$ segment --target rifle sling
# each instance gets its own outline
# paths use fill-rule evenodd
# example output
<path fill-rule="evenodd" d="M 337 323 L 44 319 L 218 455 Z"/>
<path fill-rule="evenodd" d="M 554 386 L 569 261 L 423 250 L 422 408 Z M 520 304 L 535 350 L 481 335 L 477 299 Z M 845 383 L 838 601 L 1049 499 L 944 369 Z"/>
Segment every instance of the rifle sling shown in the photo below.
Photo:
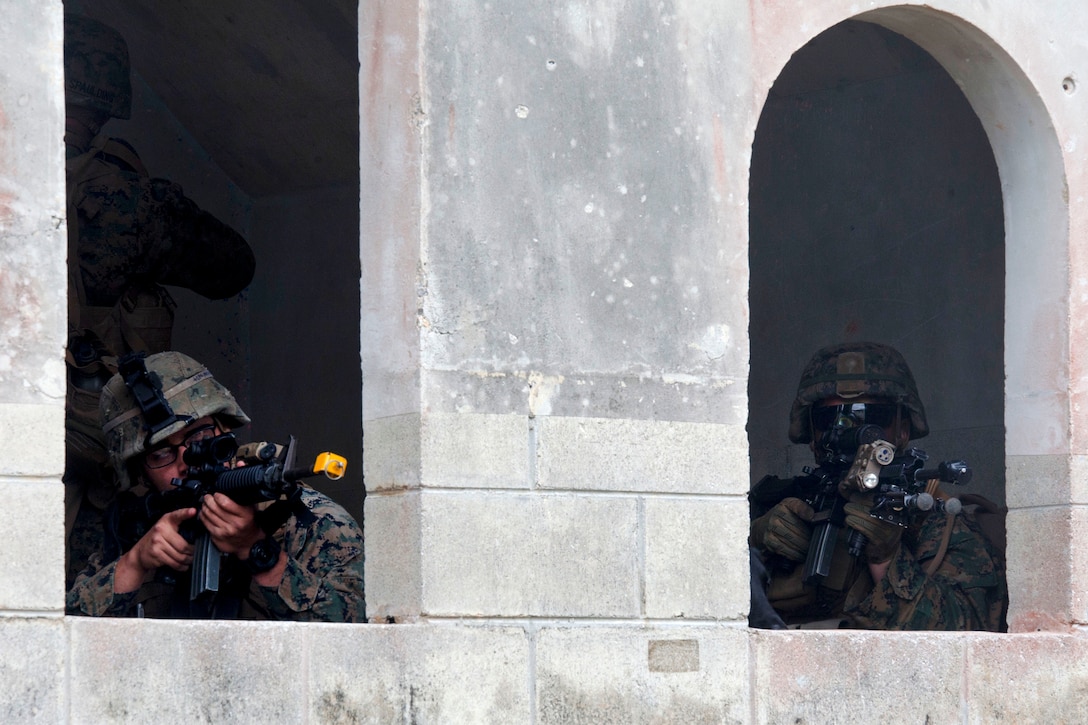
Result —
<path fill-rule="evenodd" d="M 938 550 L 934 557 L 924 569 L 926 576 L 932 576 L 940 566 L 947 552 L 955 522 L 955 514 L 946 514 L 946 524 Z M 936 498 L 944 498 L 939 489 L 939 479 L 931 479 L 927 484 L 926 491 Z"/>

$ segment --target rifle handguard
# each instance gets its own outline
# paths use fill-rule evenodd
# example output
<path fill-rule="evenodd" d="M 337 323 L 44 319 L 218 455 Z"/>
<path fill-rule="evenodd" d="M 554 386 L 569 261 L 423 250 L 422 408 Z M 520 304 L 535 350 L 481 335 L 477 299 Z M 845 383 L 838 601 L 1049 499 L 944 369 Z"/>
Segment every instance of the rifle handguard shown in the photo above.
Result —
<path fill-rule="evenodd" d="M 185 479 L 174 479 L 170 502 L 155 500 L 156 506 L 192 500 L 196 506 L 204 495 L 222 492 L 239 504 L 252 505 L 275 502 L 259 513 L 258 525 L 271 535 L 289 517 L 301 491 L 297 480 L 321 473 L 334 481 L 344 476 L 347 462 L 344 457 L 328 452 L 319 454 L 312 467 L 293 468 L 297 440 L 292 435 L 287 446 L 265 442 L 256 442 L 239 447 L 233 435 L 226 433 L 187 447 L 183 458 L 189 466 Z M 215 546 L 202 524 L 196 531 L 194 560 L 192 565 L 190 599 L 194 601 L 206 594 L 218 592 L 222 554 Z M 263 571 L 261 546 L 257 549 L 256 572 Z M 269 540 L 265 559 L 272 558 L 273 538 Z M 248 465 L 230 465 L 231 461 Z"/>

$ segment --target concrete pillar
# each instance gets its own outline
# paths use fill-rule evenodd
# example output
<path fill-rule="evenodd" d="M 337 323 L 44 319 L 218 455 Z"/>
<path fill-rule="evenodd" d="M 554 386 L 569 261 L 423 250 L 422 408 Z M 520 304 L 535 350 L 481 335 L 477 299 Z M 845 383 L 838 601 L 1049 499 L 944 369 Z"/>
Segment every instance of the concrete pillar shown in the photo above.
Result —
<path fill-rule="evenodd" d="M 0 3 L 0 85 L 4 90 L 0 103 L 0 255 L 0 335 L 4 349 L 0 356 L 0 501 L 0 527 L 6 542 L 0 568 L 0 612 L 60 613 L 64 599 L 63 488 L 60 482 L 64 461 L 63 433 L 65 378 L 63 356 L 66 334 L 66 239 L 64 181 L 62 32 L 60 2 L 33 3 Z"/>
<path fill-rule="evenodd" d="M 63 355 L 66 333 L 66 246 L 63 131 L 62 17 L 60 0 L 36 3 L 0 1 L 0 342 L 0 528 L 4 541 L 0 555 L 0 627 L 5 645 L 0 650 L 0 721 L 62 721 L 67 636 L 62 619 L 64 590 L 63 441 L 65 378 Z"/>
<path fill-rule="evenodd" d="M 615 10 L 608 23 L 578 8 L 524 7 L 513 16 L 496 7 L 423 2 L 419 7 L 377 2 L 361 8 L 363 353 L 368 611 L 376 617 L 554 617 L 743 620 L 747 609 L 746 295 L 744 134 L 726 134 L 730 113 L 747 122 L 742 75 L 709 71 L 743 61 L 746 40 L 725 17 L 712 17 L 715 44 L 706 43 L 708 13 L 673 16 L 660 9 Z M 680 58 L 656 53 L 659 47 L 679 47 Z"/>

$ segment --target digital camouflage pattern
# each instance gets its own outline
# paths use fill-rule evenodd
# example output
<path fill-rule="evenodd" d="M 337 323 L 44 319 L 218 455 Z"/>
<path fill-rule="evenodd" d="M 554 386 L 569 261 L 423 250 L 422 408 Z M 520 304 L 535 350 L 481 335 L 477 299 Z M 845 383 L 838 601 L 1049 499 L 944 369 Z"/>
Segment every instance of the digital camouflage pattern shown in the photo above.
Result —
<path fill-rule="evenodd" d="M 784 559 L 768 567 L 770 578 L 766 593 L 774 609 L 791 625 L 830 621 L 856 628 L 887 630 L 1003 630 L 1007 598 L 1003 556 L 981 532 L 972 512 L 953 517 L 915 510 L 883 578 L 874 584 L 867 561 L 850 556 L 848 538 L 852 529 L 843 525 L 835 545 L 829 574 L 818 587 L 802 584 L 803 562 L 785 563 Z M 902 355 L 890 346 L 869 342 L 833 344 L 818 351 L 804 368 L 790 415 L 789 438 L 796 443 L 809 443 L 812 439 L 810 407 L 832 397 L 848 399 L 866 396 L 898 402 L 910 411 L 912 438 L 921 438 L 929 432 L 924 409 L 908 365 Z M 761 502 L 752 525 L 751 546 L 764 547 L 762 536 L 777 508 L 786 504 L 776 498 L 793 495 L 788 487 L 776 487 L 773 499 Z M 941 545 L 951 525 L 947 549 L 938 561 Z M 797 520 L 811 537 L 810 524 Z"/>
<path fill-rule="evenodd" d="M 213 415 L 224 430 L 234 430 L 248 424 L 250 420 L 227 389 L 217 382 L 205 366 L 183 353 L 168 351 L 148 356 L 144 362 L 146 370 L 158 379 L 165 400 L 178 419 L 150 436 L 144 419 L 133 395 L 120 374 L 114 375 L 102 390 L 100 405 L 101 427 L 106 437 L 108 453 L 116 474 L 119 490 L 126 490 L 134 484 L 128 470 L 130 462 L 158 443 L 200 418 Z"/>
<path fill-rule="evenodd" d="M 874 585 L 867 565 L 848 556 L 846 539 L 849 529 L 844 528 L 838 543 L 832 571 L 827 580 L 835 585 L 819 588 L 800 585 L 801 562 L 790 572 L 775 571 L 768 592 L 768 599 L 789 625 L 843 618 L 847 627 L 880 630 L 1002 631 L 1007 601 L 1005 571 L 1000 555 L 980 532 L 972 514 L 963 514 L 953 517 L 918 512 L 914 517 L 884 578 Z M 951 523 L 953 529 L 948 548 L 939 566 L 931 576 L 924 570 L 937 553 L 946 528 Z"/>
<path fill-rule="evenodd" d="M 809 410 L 814 403 L 834 397 L 848 399 L 863 396 L 872 396 L 903 404 L 910 412 L 912 428 L 911 439 L 926 437 L 929 431 L 924 409 L 912 374 L 903 356 L 891 346 L 869 342 L 851 342 L 828 346 L 816 352 L 804 369 L 790 415 L 789 439 L 795 443 L 810 443 L 812 438 Z"/>
<path fill-rule="evenodd" d="M 131 289 L 158 299 L 161 285 L 185 287 L 209 299 L 224 299 L 242 291 L 250 283 L 256 266 L 252 251 L 242 236 L 188 199 L 179 185 L 166 179 L 148 177 L 134 150 L 124 141 L 100 137 L 88 147 L 78 146 L 69 135 L 67 173 L 70 244 L 75 243 L 83 290 L 81 304 L 100 307 L 112 307 Z"/>
<path fill-rule="evenodd" d="M 129 119 L 132 96 L 128 48 L 124 38 L 114 29 L 84 16 L 66 13 L 64 17 L 64 66 L 66 102 L 99 110 L 114 118 Z"/>
<path fill-rule="evenodd" d="M 279 588 L 265 588 L 251 581 L 238 618 L 270 620 L 343 622 L 365 622 L 364 569 L 363 537 L 359 526 L 346 510 L 321 493 L 303 485 L 301 499 L 302 511 L 291 516 L 274 536 L 288 555 L 288 563 Z M 187 575 L 178 574 L 170 582 L 161 577 L 134 592 L 118 595 L 112 591 L 117 560 L 102 565 L 102 554 L 98 553 L 67 595 L 66 609 L 68 614 L 96 616 L 136 616 L 141 604 L 144 617 L 168 617 L 171 612 L 171 603 L 178 588 L 187 598 L 189 582 Z"/>
<path fill-rule="evenodd" d="M 870 629 L 921 630 L 973 630 L 1002 631 L 1005 627 L 1007 592 L 1005 572 L 1001 556 L 981 533 L 971 513 L 954 516 L 942 515 L 919 516 L 920 528 L 909 530 L 884 579 L 859 601 L 846 601 L 845 614 L 855 627 Z M 945 557 L 932 576 L 925 574 L 925 567 L 937 553 L 945 530 L 950 524 L 954 527 Z"/>
<path fill-rule="evenodd" d="M 102 459 L 92 461 L 85 455 L 73 455 L 73 434 L 90 425 L 72 415 L 68 416 L 68 453 L 65 474 L 67 549 L 66 585 L 71 587 L 75 578 L 88 564 L 90 556 L 101 547 L 105 524 L 104 513 L 118 491 L 130 489 L 134 482 L 128 472 L 128 462 L 143 452 L 148 441 L 142 418 L 130 392 L 119 375 L 113 375 L 102 390 L 86 391 L 70 387 L 68 405 L 94 403 L 94 428 L 98 432 L 93 444 L 102 450 Z M 180 353 L 166 352 L 152 355 L 145 360 L 148 370 L 159 376 L 166 399 L 179 416 L 189 416 L 193 420 L 213 414 L 229 428 L 238 428 L 250 422 L 229 391 L 216 381 L 202 364 Z M 156 443 L 188 423 L 184 419 L 153 436 L 150 443 Z M 110 425 L 108 451 L 103 425 Z"/>

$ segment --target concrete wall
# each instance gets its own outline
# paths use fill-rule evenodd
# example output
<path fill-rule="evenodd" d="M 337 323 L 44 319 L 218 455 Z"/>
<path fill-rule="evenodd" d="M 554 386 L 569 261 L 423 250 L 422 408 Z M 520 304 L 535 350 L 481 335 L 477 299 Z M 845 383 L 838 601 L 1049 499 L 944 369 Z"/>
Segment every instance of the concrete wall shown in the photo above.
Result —
<path fill-rule="evenodd" d="M 362 332 L 385 345 L 364 348 L 368 597 L 374 613 L 403 623 L 309 626 L 267 623 L 104 621 L 62 617 L 62 533 L 64 257 L 60 2 L 0 2 L 0 325 L 8 348 L 0 361 L 0 525 L 12 542 L 0 559 L 1 716 L 4 721 L 142 722 L 152 718 L 208 722 L 484 722 L 1079 721 L 1088 702 L 1085 433 L 1082 271 L 1085 177 L 1076 142 L 1087 131 L 1078 71 L 1088 60 L 1080 38 L 1088 13 L 1079 3 L 1056 3 L 1047 16 L 1012 0 L 950 0 L 872 10 L 864 17 L 910 37 L 940 61 L 972 105 L 991 143 L 1001 181 L 1005 234 L 1005 426 L 1012 634 L 754 632 L 745 628 L 748 338 L 748 161 L 765 97 L 793 52 L 857 10 L 843 0 L 777 4 L 681 0 L 649 10 L 611 2 L 559 6 L 381 2 L 361 7 Z"/>

